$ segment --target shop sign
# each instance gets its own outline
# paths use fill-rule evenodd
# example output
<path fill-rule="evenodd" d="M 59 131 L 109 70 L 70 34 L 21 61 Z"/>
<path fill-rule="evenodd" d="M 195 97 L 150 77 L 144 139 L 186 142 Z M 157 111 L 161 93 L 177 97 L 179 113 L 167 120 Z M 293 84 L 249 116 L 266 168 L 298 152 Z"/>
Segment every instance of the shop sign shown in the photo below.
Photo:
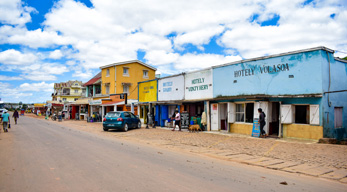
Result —
<path fill-rule="evenodd" d="M 248 69 L 245 69 L 234 71 L 234 76 L 235 78 L 239 77 L 248 76 L 253 76 L 255 73 L 255 71 L 260 71 L 260 74 L 271 73 L 275 73 L 283 71 L 289 71 L 289 67 L 288 63 L 284 64 L 280 64 L 271 66 L 264 66 L 266 65 L 260 66 L 254 66 Z"/>
<path fill-rule="evenodd" d="M 186 74 L 185 83 L 186 88 L 185 89 L 185 97 L 187 100 L 194 99 L 212 98 L 213 96 L 213 89 L 212 70 L 203 70 L 205 71 L 200 71 Z"/>
<path fill-rule="evenodd" d="M 183 75 L 179 75 L 179 76 L 170 77 L 163 79 L 159 79 L 158 82 L 158 100 L 161 101 L 180 100 L 184 99 L 184 77 Z"/>
<path fill-rule="evenodd" d="M 187 112 L 183 112 L 179 115 L 181 115 L 181 128 L 187 128 L 188 130 L 189 124 L 189 113 Z"/>
<path fill-rule="evenodd" d="M 260 135 L 260 125 L 258 119 L 259 118 L 254 118 L 253 126 L 252 133 L 252 137 L 259 137 Z"/>
<path fill-rule="evenodd" d="M 139 102 L 144 102 L 157 101 L 157 81 L 156 80 L 152 81 L 139 83 Z"/>
<path fill-rule="evenodd" d="M 101 105 L 102 104 L 101 100 L 89 100 L 89 105 Z"/>

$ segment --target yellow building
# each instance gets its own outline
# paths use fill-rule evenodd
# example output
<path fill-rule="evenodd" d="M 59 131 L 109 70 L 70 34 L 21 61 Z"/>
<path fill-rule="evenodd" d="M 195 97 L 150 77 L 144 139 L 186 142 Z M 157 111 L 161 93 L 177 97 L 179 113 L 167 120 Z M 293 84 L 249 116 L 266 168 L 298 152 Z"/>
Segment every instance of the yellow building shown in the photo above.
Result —
<path fill-rule="evenodd" d="M 128 99 L 138 99 L 138 82 L 146 81 L 148 80 L 155 79 L 155 74 L 156 68 L 153 67 L 138 60 L 129 61 L 116 63 L 100 67 L 102 71 L 101 75 L 102 79 L 102 83 L 101 88 L 103 95 L 113 94 L 128 93 Z"/>
<path fill-rule="evenodd" d="M 54 93 L 52 93 L 52 101 L 53 101 L 66 102 L 64 101 L 70 102 L 78 100 L 80 98 L 85 95 L 85 88 L 81 86 L 84 84 L 80 81 L 74 80 L 76 81 L 71 81 L 58 83 L 54 83 Z"/>

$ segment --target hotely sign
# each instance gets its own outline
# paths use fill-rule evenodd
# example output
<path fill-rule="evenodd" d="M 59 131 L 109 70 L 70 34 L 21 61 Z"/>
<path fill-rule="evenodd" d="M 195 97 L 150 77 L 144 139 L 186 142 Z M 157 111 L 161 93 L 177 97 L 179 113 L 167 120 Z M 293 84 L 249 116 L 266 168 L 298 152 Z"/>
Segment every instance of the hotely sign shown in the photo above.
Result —
<path fill-rule="evenodd" d="M 195 85 L 197 86 L 187 87 L 189 92 L 193 91 L 206 90 L 208 89 L 208 85 Z M 198 79 L 193 79 L 192 82 L 192 84 L 201 84 L 205 82 L 205 78 L 196 78 Z"/>
<path fill-rule="evenodd" d="M 267 66 L 263 65 L 264 66 L 259 66 L 259 71 L 262 73 L 260 74 L 267 73 L 274 73 L 284 71 L 289 71 L 289 67 L 288 63 L 284 64 L 280 64 L 271 66 Z M 250 76 L 254 75 L 255 70 L 256 72 L 257 66 L 253 66 L 255 67 L 248 69 L 244 69 L 236 71 L 234 71 L 234 77 Z"/>

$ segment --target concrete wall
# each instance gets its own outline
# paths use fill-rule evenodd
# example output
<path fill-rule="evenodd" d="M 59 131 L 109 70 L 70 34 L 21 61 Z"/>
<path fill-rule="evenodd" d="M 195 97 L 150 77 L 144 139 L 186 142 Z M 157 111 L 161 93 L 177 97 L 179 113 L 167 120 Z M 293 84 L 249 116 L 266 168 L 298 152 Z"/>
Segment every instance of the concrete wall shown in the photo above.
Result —
<path fill-rule="evenodd" d="M 286 138 L 295 138 L 312 139 L 317 140 L 321 138 L 323 138 L 323 127 L 321 126 L 317 126 L 298 124 L 284 124 L 283 127 L 283 137 Z"/>
<path fill-rule="evenodd" d="M 213 96 L 213 85 L 214 87 L 212 69 L 206 69 L 208 70 L 204 70 L 188 73 L 185 74 L 185 100 L 204 99 L 212 98 Z"/>
<path fill-rule="evenodd" d="M 317 94 L 322 93 L 322 53 L 325 51 L 319 50 L 276 57 L 260 60 L 248 61 L 225 66 L 214 67 L 213 72 L 214 87 L 213 94 L 214 97 L 247 95 L 255 95 L 259 94 L 264 95 L 286 95 L 309 94 Z"/>
<path fill-rule="evenodd" d="M 322 111 L 324 132 L 324 137 L 331 138 L 335 138 L 339 140 L 347 139 L 347 63 L 335 60 L 332 54 L 329 54 L 329 57 L 325 54 L 326 61 L 322 67 L 323 74 L 322 75 L 324 79 L 323 84 L 323 88 L 324 92 L 323 99 L 321 104 L 323 109 Z M 343 124 L 342 128 L 335 127 L 335 116 L 334 111 L 336 107 L 343 107 Z M 329 71 L 329 60 L 330 62 L 330 74 Z M 328 87 L 330 83 L 330 88 Z"/>
<path fill-rule="evenodd" d="M 160 79 L 158 81 L 158 101 L 166 101 L 179 100 L 183 100 L 184 98 L 184 78 L 183 73 L 182 75 Z"/>

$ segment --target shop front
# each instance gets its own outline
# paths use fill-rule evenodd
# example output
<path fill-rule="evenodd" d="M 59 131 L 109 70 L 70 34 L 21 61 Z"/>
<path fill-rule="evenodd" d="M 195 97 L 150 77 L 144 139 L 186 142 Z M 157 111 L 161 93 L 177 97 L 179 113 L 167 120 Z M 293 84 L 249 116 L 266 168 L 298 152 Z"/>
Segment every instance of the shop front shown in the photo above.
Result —
<path fill-rule="evenodd" d="M 89 113 L 90 117 L 89 122 L 98 122 L 102 121 L 102 105 L 101 107 L 102 102 L 101 99 L 97 99 L 99 100 L 89 100 Z"/>
<path fill-rule="evenodd" d="M 331 50 L 323 47 L 302 50 L 264 57 L 235 62 L 213 67 L 213 81 L 215 86 L 213 91 L 214 99 L 210 104 L 211 110 L 211 130 L 222 130 L 225 125 L 225 121 L 229 132 L 251 135 L 252 131 L 253 122 L 259 118 L 258 108 L 260 108 L 266 113 L 266 124 L 264 128 L 267 134 L 277 137 L 295 138 L 312 139 L 317 140 L 324 137 L 330 129 L 323 127 L 324 123 L 330 120 L 325 118 L 331 114 L 327 115 L 325 102 L 328 94 L 323 93 L 325 88 L 330 86 L 324 82 L 330 81 L 326 78 L 330 76 L 327 69 L 330 67 L 330 71 L 336 70 L 335 67 L 344 66 L 344 63 L 335 61 Z M 335 89 L 346 89 L 347 85 L 341 82 L 347 81 L 346 75 L 342 76 L 331 83 L 330 87 L 336 86 Z M 347 102 L 342 102 L 335 100 L 339 98 L 330 98 L 331 105 L 330 108 L 343 107 L 347 106 Z M 338 90 L 342 95 L 345 91 Z"/>
<path fill-rule="evenodd" d="M 208 68 L 203 70 L 191 72 L 185 74 L 185 91 L 184 95 L 185 99 L 183 103 L 182 102 L 182 107 L 181 111 L 185 111 L 189 113 L 189 119 L 192 124 L 199 124 L 202 130 L 211 130 L 210 126 L 206 127 L 201 127 L 201 117 L 204 111 L 207 115 L 207 121 L 209 122 L 210 111 L 209 110 L 209 103 L 213 98 L 213 75 L 212 68 Z"/>
<path fill-rule="evenodd" d="M 184 74 L 179 74 L 177 75 L 171 76 L 159 79 L 158 82 L 158 102 L 155 103 L 155 120 L 159 126 L 163 127 L 166 126 L 172 127 L 173 126 L 171 121 L 175 114 L 176 109 L 177 110 L 181 112 L 182 106 L 182 102 L 184 99 Z"/>
<path fill-rule="evenodd" d="M 128 111 L 131 111 L 133 107 L 131 107 L 133 102 L 134 103 L 138 101 L 137 100 L 133 101 L 134 100 L 128 100 L 125 94 L 127 93 L 123 94 L 111 94 L 109 98 L 105 99 L 101 99 L 101 116 L 104 117 L 108 112 L 113 111 L 127 111 L 129 108 L 130 110 Z"/>
<path fill-rule="evenodd" d="M 157 93 L 158 87 L 158 80 L 156 79 L 154 80 L 146 81 L 138 83 L 138 92 L 139 90 L 138 97 L 139 99 L 137 105 L 138 103 L 138 114 L 142 124 L 147 124 L 147 120 L 148 114 L 149 113 L 153 116 L 154 116 L 158 113 L 156 113 L 156 108 L 154 107 L 154 103 L 156 103 L 158 99 L 158 91 Z M 159 123 L 158 120 L 157 123 Z"/>

